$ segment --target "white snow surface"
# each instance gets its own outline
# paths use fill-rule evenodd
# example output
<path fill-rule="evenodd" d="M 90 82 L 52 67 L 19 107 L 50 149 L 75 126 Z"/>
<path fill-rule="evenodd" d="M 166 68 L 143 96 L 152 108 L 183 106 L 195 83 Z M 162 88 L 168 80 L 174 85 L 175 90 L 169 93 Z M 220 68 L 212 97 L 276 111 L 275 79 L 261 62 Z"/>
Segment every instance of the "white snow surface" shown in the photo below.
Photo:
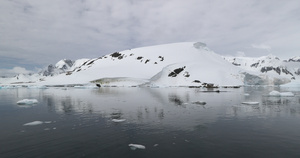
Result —
<path fill-rule="evenodd" d="M 35 99 L 23 99 L 19 101 L 18 100 L 17 104 L 24 105 L 24 104 L 28 105 L 32 104 L 36 104 L 39 102 Z"/>
<path fill-rule="evenodd" d="M 100 79 L 100 85 L 135 86 L 143 84 L 161 86 L 182 86 L 197 85 L 193 80 L 198 80 L 202 83 L 212 83 L 216 85 L 243 85 L 243 82 L 239 73 L 240 69 L 227 62 L 223 58 L 207 48 L 203 43 L 186 42 L 182 43 L 169 44 L 147 47 L 139 48 L 117 52 L 120 55 L 114 54 L 104 55 L 103 57 L 89 60 L 85 63 L 77 68 L 70 75 L 62 74 L 52 77 L 45 78 L 45 81 L 39 83 L 42 84 L 50 85 L 63 84 L 85 84 L 91 81 Z M 168 76 L 173 70 L 184 67 L 184 70 L 175 77 L 170 77 Z M 106 79 L 104 83 L 101 79 Z"/>

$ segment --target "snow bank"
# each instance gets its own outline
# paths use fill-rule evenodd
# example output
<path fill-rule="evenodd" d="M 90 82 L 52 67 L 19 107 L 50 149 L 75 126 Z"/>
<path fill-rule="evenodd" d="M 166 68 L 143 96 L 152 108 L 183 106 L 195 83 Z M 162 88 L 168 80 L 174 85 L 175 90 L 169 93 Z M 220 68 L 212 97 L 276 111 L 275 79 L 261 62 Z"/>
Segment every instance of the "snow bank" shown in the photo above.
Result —
<path fill-rule="evenodd" d="M 130 144 L 128 145 L 132 150 L 141 149 L 145 149 L 147 148 L 143 145 L 137 144 Z"/>
<path fill-rule="evenodd" d="M 36 104 L 39 102 L 35 99 L 25 99 L 18 101 L 17 104 L 22 105 L 27 104 L 25 105 Z"/>

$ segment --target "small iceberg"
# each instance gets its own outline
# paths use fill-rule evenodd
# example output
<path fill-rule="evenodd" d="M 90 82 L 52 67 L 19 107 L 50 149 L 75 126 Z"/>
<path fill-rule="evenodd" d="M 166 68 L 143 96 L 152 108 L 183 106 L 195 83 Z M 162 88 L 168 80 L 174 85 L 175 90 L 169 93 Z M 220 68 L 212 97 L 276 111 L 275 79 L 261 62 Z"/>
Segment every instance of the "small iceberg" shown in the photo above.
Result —
<path fill-rule="evenodd" d="M 242 104 L 251 105 L 258 105 L 260 103 L 258 102 L 242 102 Z"/>
<path fill-rule="evenodd" d="M 17 104 L 20 105 L 25 105 L 36 104 L 39 102 L 35 99 L 25 99 L 18 101 Z"/>
<path fill-rule="evenodd" d="M 126 121 L 126 119 L 112 119 L 113 122 L 117 123 Z"/>
<path fill-rule="evenodd" d="M 34 122 L 30 122 L 23 125 L 24 126 L 33 126 L 43 124 L 43 122 L 41 121 L 32 121 Z"/>
<path fill-rule="evenodd" d="M 281 93 L 277 91 L 271 91 L 269 94 L 269 96 L 278 97 L 294 97 L 294 94 L 291 92 L 283 92 Z"/>
<path fill-rule="evenodd" d="M 137 144 L 131 144 L 127 145 L 129 146 L 131 150 L 141 149 L 145 149 L 147 148 L 143 145 Z"/>

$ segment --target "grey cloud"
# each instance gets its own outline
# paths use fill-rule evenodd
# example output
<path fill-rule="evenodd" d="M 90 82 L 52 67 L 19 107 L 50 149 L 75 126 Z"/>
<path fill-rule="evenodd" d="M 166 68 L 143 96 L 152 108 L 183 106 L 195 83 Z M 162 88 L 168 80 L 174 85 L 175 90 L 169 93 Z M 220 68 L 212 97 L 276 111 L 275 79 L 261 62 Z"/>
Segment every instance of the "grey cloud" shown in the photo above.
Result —
<path fill-rule="evenodd" d="M 281 0 L 276 1 L 270 0 L 261 1 L 257 0 L 244 1 L 236 0 L 219 1 L 215 0 L 189 0 L 185 1 L 179 0 L 162 1 L 156 0 L 113 0 L 109 1 L 101 0 L 62 1 L 58 0 L 45 1 L 35 0 L 26 1 L 18 0 L 1 0 L 0 5 L 0 56 L 21 59 L 33 65 L 45 65 L 56 62 L 63 58 L 77 59 L 85 57 L 90 58 L 97 57 L 109 53 L 137 47 L 175 42 L 192 41 L 200 41 L 208 44 L 211 49 L 220 54 L 235 55 L 237 51 L 243 52 L 248 56 L 257 56 L 266 55 L 270 53 L 285 58 L 297 55 L 299 48 L 300 34 L 298 30 L 300 23 L 300 2 L 296 0 L 285 1 Z M 265 44 L 273 47 L 270 52 L 252 48 L 252 44 Z M 15 66 L 21 63 L 16 62 Z"/>

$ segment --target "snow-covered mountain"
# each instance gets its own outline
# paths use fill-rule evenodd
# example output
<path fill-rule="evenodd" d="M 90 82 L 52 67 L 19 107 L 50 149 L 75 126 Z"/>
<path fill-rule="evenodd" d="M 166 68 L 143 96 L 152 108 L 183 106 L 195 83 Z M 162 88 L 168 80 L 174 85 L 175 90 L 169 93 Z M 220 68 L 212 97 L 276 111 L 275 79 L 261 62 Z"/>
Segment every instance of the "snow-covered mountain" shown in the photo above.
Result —
<path fill-rule="evenodd" d="M 69 71 L 73 71 L 76 68 L 80 66 L 80 65 L 90 59 L 80 59 L 73 61 L 74 60 L 64 59 L 62 60 L 61 60 L 54 65 L 51 64 L 46 68 L 40 72 L 39 73 L 40 75 L 45 76 L 54 76 L 60 74 L 65 73 Z"/>
<path fill-rule="evenodd" d="M 48 66 L 37 73 L 31 74 L 19 74 L 13 77 L 7 78 L 9 77 L 4 78 L 0 78 L 0 84 L 15 84 L 34 83 L 32 84 L 37 83 L 44 80 L 44 78 L 52 76 L 55 76 L 60 74 L 64 74 L 70 71 L 72 71 L 86 61 L 90 59 L 80 59 L 73 61 L 74 60 L 64 59 L 53 65 L 53 64 L 48 65 Z"/>
<path fill-rule="evenodd" d="M 229 86 L 236 85 L 243 85 L 243 81 L 241 76 L 239 73 L 240 69 L 232 65 L 215 53 L 207 48 L 205 44 L 199 42 L 197 43 L 188 42 L 184 43 L 178 43 L 139 48 L 117 52 L 86 61 L 82 65 L 67 73 L 45 78 L 41 84 L 53 85 L 58 84 L 69 84 L 88 83 L 92 81 L 101 85 L 112 86 L 135 86 L 139 85 L 150 86 L 205 86 L 208 84 L 213 85 L 225 85 Z"/>
<path fill-rule="evenodd" d="M 0 79 L 0 84 L 14 83 L 32 85 L 68 85 L 87 84 L 91 83 L 103 86 L 142 86 L 159 87 L 182 86 L 208 87 L 221 86 L 231 86 L 271 84 L 283 84 L 299 78 L 299 65 L 298 58 L 293 58 L 287 61 L 282 61 L 278 58 L 271 55 L 259 58 L 251 58 L 241 57 L 235 58 L 223 57 L 210 50 L 204 43 L 198 42 L 185 42 L 183 43 L 177 43 L 138 48 L 116 52 L 98 58 L 90 59 L 82 59 L 74 61 L 68 60 L 62 60 L 54 65 L 50 65 L 38 74 L 34 74 L 26 77 L 22 76 L 22 79 L 7 80 L 4 81 Z"/>
<path fill-rule="evenodd" d="M 266 84 L 273 84 L 277 85 L 287 83 L 294 80 L 299 80 L 300 78 L 300 62 L 298 62 L 299 57 L 295 57 L 288 60 L 282 60 L 277 57 L 270 54 L 270 55 L 257 58 L 241 57 L 224 57 L 225 59 L 234 65 L 241 68 L 246 72 L 257 76 L 260 77 L 261 81 L 262 82 Z"/>

